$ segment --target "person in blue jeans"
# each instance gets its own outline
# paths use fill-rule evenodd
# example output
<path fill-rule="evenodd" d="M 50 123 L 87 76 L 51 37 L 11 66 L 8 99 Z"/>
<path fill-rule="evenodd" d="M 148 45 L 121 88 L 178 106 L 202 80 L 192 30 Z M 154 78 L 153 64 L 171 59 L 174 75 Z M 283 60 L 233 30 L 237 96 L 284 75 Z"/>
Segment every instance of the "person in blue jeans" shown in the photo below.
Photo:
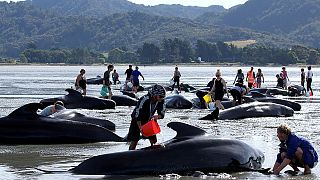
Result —
<path fill-rule="evenodd" d="M 298 166 L 304 168 L 304 174 L 311 174 L 311 168 L 315 167 L 318 161 L 318 157 L 317 153 L 312 145 L 309 141 L 302 137 L 298 136 L 291 132 L 291 129 L 286 125 L 282 125 L 277 128 L 277 136 L 281 142 L 280 146 L 280 150 L 273 168 L 273 174 L 279 175 L 280 171 L 284 169 L 288 164 L 292 167 L 294 171 L 299 172 Z"/>

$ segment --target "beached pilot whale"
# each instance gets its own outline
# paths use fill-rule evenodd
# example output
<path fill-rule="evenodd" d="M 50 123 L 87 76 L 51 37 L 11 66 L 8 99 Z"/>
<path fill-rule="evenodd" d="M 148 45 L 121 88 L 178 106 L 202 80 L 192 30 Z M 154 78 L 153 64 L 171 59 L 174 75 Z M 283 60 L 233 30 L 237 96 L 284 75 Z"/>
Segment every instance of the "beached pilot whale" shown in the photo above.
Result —
<path fill-rule="evenodd" d="M 175 173 L 181 174 L 181 175 L 196 171 L 209 172 L 226 172 L 235 171 L 258 170 L 261 168 L 264 161 L 264 156 L 262 152 L 239 140 L 213 137 L 209 135 L 203 130 L 193 126 L 178 122 L 171 122 L 167 125 L 178 133 L 176 137 L 164 143 L 164 147 L 158 148 L 147 148 L 136 150 L 113 153 L 96 156 L 88 159 L 69 171 L 76 174 L 101 175 L 153 175 Z"/>
<path fill-rule="evenodd" d="M 277 98 L 270 95 L 266 95 L 258 92 L 253 91 L 251 92 L 250 93 L 252 98 L 260 102 L 269 102 L 283 105 L 291 108 L 295 111 L 300 111 L 301 109 L 301 105 L 299 103 L 288 100 Z"/>
<path fill-rule="evenodd" d="M 135 106 L 137 104 L 138 100 L 135 98 L 131 97 L 127 95 L 112 95 L 111 100 L 115 101 L 117 107 L 118 106 Z"/>
<path fill-rule="evenodd" d="M 189 109 L 193 107 L 193 103 L 184 97 L 185 96 L 180 95 L 175 89 L 175 93 L 177 94 L 170 95 L 166 97 L 165 96 L 165 100 L 166 108 L 179 109 Z"/>
<path fill-rule="evenodd" d="M 40 116 L 42 115 L 37 114 L 37 110 L 42 106 L 40 103 L 31 103 L 23 106 L 17 109 L 7 116 L 0 118 L 0 144 L 48 144 L 85 143 L 102 142 L 111 141 L 120 142 L 124 139 L 107 129 L 100 126 L 94 124 L 50 117 Z"/>
<path fill-rule="evenodd" d="M 94 77 L 96 78 L 91 78 L 87 79 L 87 84 L 97 84 L 95 85 L 103 84 L 103 80 L 104 78 L 98 75 L 99 76 Z"/>
<path fill-rule="evenodd" d="M 294 110 L 291 108 L 283 105 L 272 103 L 251 102 L 251 103 L 242 104 L 228 109 L 223 110 L 219 112 L 218 108 L 210 114 L 204 117 L 200 118 L 200 120 L 216 120 L 214 119 L 224 120 L 229 119 L 227 120 L 238 119 L 250 118 L 257 117 L 286 117 L 293 116 Z"/>
<path fill-rule="evenodd" d="M 115 129 L 115 124 L 112 122 L 108 120 L 91 117 L 86 116 L 78 112 L 71 110 L 66 109 L 61 111 L 60 111 L 53 114 L 51 117 L 59 119 L 63 119 L 75 121 L 89 123 L 101 126 L 109 130 L 114 131 Z"/>
<path fill-rule="evenodd" d="M 114 109 L 116 105 L 114 101 L 109 99 L 97 98 L 98 97 L 88 96 L 84 96 L 79 92 L 73 89 L 68 89 L 64 90 L 68 92 L 68 94 L 64 96 L 44 99 L 40 101 L 45 107 L 54 104 L 54 102 L 58 101 L 58 100 L 63 102 L 65 107 L 68 109 L 75 109 L 79 108 L 86 109 L 95 109 L 99 110 L 108 109 Z"/>

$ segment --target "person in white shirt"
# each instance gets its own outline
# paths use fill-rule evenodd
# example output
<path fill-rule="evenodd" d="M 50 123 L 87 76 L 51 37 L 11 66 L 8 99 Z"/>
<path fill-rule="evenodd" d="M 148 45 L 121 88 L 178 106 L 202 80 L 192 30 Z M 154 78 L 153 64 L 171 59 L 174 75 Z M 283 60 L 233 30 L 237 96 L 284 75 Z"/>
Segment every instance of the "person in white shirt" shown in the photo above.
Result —
<path fill-rule="evenodd" d="M 313 95 L 313 92 L 311 86 L 312 81 L 313 73 L 311 70 L 311 66 L 308 66 L 308 70 L 306 80 L 307 78 L 307 93 L 310 92 L 310 95 Z"/>

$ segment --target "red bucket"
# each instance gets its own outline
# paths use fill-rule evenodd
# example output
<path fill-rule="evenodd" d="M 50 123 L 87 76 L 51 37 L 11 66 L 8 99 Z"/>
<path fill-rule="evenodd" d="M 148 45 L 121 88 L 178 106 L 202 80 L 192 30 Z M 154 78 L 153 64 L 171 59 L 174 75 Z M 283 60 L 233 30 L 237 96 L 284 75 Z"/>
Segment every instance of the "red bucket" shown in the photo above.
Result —
<path fill-rule="evenodd" d="M 142 135 L 146 137 L 152 136 L 156 134 L 160 133 L 161 129 L 160 131 L 160 127 L 158 123 L 153 119 L 151 119 L 148 123 L 144 124 L 141 128 Z"/>

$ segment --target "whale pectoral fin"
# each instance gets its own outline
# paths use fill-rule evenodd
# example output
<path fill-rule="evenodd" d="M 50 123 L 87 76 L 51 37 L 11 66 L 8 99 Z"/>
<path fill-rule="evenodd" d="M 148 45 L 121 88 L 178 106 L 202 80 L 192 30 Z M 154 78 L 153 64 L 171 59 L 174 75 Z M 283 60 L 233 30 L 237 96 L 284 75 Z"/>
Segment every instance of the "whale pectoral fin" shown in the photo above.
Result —
<path fill-rule="evenodd" d="M 191 126 L 191 125 L 179 122 L 171 122 L 167 124 L 168 127 L 176 131 L 177 133 L 176 137 L 174 138 L 179 138 L 189 136 L 198 136 L 206 134 L 206 131 L 203 130 L 194 126 Z"/>

